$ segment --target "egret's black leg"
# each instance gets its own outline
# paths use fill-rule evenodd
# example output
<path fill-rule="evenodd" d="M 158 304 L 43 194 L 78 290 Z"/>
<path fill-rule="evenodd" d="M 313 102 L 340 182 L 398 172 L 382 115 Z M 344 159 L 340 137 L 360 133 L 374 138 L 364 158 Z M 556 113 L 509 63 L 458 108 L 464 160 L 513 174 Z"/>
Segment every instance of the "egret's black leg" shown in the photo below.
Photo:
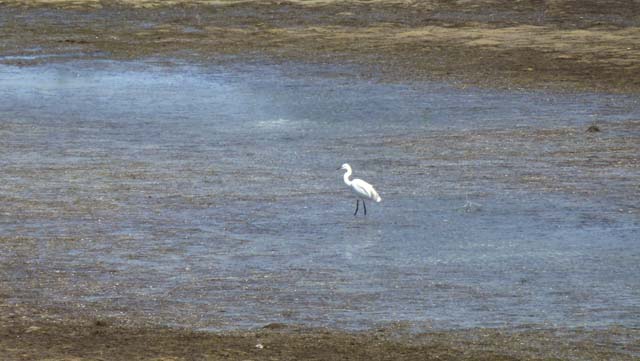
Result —
<path fill-rule="evenodd" d="M 365 215 L 367 214 L 366 205 L 365 201 L 363 199 L 364 214 Z"/>
<path fill-rule="evenodd" d="M 357 199 L 356 209 L 354 213 L 354 217 L 357 213 L 359 208 L 359 199 Z"/>

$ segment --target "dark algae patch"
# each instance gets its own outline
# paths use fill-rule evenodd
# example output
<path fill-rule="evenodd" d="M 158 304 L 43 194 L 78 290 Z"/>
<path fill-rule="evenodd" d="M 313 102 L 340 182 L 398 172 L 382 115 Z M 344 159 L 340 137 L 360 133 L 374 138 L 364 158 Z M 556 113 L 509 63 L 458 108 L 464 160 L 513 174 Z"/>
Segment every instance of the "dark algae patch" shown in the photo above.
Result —
<path fill-rule="evenodd" d="M 241 60 L 302 61 L 314 63 L 352 64 L 361 66 L 361 76 L 400 80 L 452 79 L 483 86 L 602 90 L 620 92 L 637 92 L 640 88 L 640 4 L 627 1 L 498 1 L 482 2 L 454 1 L 218 1 L 126 1 L 120 2 L 15 0 L 0 2 L 0 35 L 2 63 L 22 64 L 71 58 L 94 58 L 133 59 L 153 57 L 185 58 L 204 63 Z"/>
<path fill-rule="evenodd" d="M 489 329 L 427 333 L 409 336 L 394 328 L 358 333 L 348 333 L 318 329 L 268 327 L 258 330 L 221 333 L 211 333 L 161 327 L 124 325 L 116 320 L 112 321 L 84 319 L 65 320 L 54 319 L 17 306 L 7 309 L 5 305 L 0 305 L 0 360 L 207 360 L 432 360 L 505 361 L 528 360 L 636 360 L 640 347 L 638 331 L 615 329 L 596 331 L 570 331 L 522 330 L 509 332 Z"/>

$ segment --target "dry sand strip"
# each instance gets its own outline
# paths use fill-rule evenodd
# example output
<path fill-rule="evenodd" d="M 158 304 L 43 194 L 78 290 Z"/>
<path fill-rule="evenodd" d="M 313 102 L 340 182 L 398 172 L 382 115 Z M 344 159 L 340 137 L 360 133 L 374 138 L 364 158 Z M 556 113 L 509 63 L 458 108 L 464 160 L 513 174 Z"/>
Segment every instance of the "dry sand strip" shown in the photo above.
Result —
<path fill-rule="evenodd" d="M 245 61 L 297 61 L 359 65 L 363 75 L 390 80 L 419 80 L 444 79 L 482 86 L 599 90 L 617 92 L 639 92 L 640 85 L 640 3 L 624 1 L 502 1 L 333 1 L 329 0 L 297 1 L 174 1 L 130 0 L 113 1 L 75 0 L 0 0 L 2 26 L 0 30 L 0 62 L 15 64 L 27 64 L 52 60 L 46 57 L 27 57 L 35 54 L 67 54 L 71 57 L 100 57 L 116 59 L 163 58 L 186 58 L 194 62 Z"/>

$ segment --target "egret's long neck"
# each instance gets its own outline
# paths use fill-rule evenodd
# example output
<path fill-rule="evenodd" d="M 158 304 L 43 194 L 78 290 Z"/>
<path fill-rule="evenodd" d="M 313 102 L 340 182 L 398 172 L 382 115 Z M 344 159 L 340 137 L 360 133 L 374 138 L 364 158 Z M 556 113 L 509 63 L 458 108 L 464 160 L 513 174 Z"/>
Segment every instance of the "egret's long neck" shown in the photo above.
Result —
<path fill-rule="evenodd" d="M 349 179 L 349 178 L 352 174 L 352 170 L 351 169 L 347 169 L 347 171 L 343 176 L 344 183 L 349 186 L 350 186 L 352 182 Z"/>

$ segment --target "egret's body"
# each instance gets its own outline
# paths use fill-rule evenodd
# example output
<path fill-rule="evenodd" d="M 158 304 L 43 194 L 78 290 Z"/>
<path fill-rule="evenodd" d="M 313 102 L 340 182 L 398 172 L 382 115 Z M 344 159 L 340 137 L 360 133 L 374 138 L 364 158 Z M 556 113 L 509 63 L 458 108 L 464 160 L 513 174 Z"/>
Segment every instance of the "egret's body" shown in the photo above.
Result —
<path fill-rule="evenodd" d="M 363 180 L 356 178 L 352 180 L 349 179 L 352 174 L 352 170 L 349 164 L 345 163 L 338 169 L 346 170 L 346 172 L 343 176 L 344 183 L 352 189 L 357 198 L 356 209 L 354 215 L 358 213 L 360 199 L 362 200 L 365 214 L 367 213 L 366 208 L 365 200 L 372 200 L 379 203 L 382 199 L 372 185 Z"/>

